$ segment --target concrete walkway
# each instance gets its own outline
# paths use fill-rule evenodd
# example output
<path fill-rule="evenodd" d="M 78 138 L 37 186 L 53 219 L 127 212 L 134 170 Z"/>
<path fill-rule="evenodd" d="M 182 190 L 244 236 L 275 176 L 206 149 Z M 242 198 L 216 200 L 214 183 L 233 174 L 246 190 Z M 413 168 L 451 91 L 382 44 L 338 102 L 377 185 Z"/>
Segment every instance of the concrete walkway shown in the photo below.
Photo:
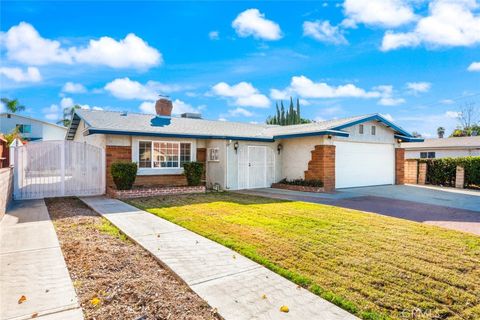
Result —
<path fill-rule="evenodd" d="M 357 318 L 338 307 L 302 288 L 258 264 L 219 244 L 158 217 L 117 200 L 103 197 L 86 197 L 82 199 L 86 204 L 99 213 L 120 229 L 128 236 L 152 254 L 184 281 L 201 297 L 218 310 L 219 314 L 228 320 L 273 319 L 340 319 L 345 320 Z M 289 313 L 282 313 L 279 308 L 283 305 L 289 306 Z"/>
<path fill-rule="evenodd" d="M 14 202 L 12 207 L 3 218 L 0 223 L 0 319 L 5 320 L 30 319 L 34 317 L 43 320 L 80 320 L 84 318 L 77 299 L 54 228 L 43 200 L 30 200 L 28 201 Z M 26 300 L 20 304 L 18 302 L 21 296 L 25 296 Z"/>

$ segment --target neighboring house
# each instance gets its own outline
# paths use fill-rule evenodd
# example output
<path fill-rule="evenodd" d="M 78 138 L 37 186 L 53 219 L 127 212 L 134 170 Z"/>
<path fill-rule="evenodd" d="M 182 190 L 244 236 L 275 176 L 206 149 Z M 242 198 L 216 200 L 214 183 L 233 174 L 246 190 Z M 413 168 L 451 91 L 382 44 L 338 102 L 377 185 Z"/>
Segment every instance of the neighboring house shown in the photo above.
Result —
<path fill-rule="evenodd" d="M 405 149 L 405 155 L 407 159 L 428 158 L 462 157 L 465 156 L 480 156 L 480 136 L 474 136 L 470 137 L 456 137 L 432 139 L 425 139 L 424 142 L 416 143 L 402 143 L 401 147 Z"/>
<path fill-rule="evenodd" d="M 13 132 L 14 128 L 18 128 L 20 133 L 25 140 L 29 141 L 44 140 L 42 141 L 51 140 L 64 140 L 67 130 L 67 128 L 55 124 L 40 120 L 21 115 L 10 113 L 0 113 L 0 133 L 7 134 Z"/>
<path fill-rule="evenodd" d="M 366 115 L 300 125 L 280 126 L 194 119 L 187 117 L 171 117 L 172 104 L 169 100 L 161 99 L 156 102 L 157 115 L 76 109 L 66 139 L 93 144 L 106 149 L 107 175 L 107 186 L 114 185 L 108 171 L 112 162 L 126 160 L 137 162 L 139 167 L 135 185 L 181 185 L 186 183 L 181 163 L 196 160 L 206 163 L 206 179 L 209 186 L 217 184 L 222 188 L 231 190 L 268 187 L 281 179 L 319 179 L 324 182 L 326 190 L 331 191 L 338 188 L 403 183 L 404 158 L 403 149 L 399 149 L 399 141 L 421 141 L 378 114 Z"/>

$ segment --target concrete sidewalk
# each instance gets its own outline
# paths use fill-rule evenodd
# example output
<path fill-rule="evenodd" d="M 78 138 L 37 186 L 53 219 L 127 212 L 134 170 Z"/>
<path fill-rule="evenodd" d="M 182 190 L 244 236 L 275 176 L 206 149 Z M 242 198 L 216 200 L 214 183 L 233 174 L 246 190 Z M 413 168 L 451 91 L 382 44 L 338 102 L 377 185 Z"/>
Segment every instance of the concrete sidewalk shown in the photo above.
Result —
<path fill-rule="evenodd" d="M 103 197 L 86 197 L 81 199 L 89 206 L 107 219 L 133 240 L 147 250 L 169 268 L 223 316 L 226 320 L 275 319 L 306 319 L 345 320 L 357 318 L 340 308 L 300 287 L 258 264 L 219 244 L 158 217 L 117 200 Z M 289 306 L 289 313 L 280 312 L 281 305 Z"/>
<path fill-rule="evenodd" d="M 0 222 L 0 319 L 4 320 L 31 319 L 35 315 L 37 319 L 48 320 L 80 320 L 84 318 L 77 299 L 54 228 L 43 200 L 29 200 L 27 201 L 15 202 Z M 25 296 L 26 300 L 20 304 L 18 302 L 21 296 Z"/>

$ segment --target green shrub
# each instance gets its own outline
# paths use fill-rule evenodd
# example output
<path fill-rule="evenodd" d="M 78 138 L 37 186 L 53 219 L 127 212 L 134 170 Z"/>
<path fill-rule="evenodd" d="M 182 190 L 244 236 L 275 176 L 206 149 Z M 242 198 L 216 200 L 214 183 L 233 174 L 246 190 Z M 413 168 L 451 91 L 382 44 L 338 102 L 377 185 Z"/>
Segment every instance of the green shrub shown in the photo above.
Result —
<path fill-rule="evenodd" d="M 111 165 L 111 174 L 114 182 L 118 190 L 128 190 L 132 189 L 132 187 L 135 181 L 137 172 L 137 164 L 133 162 L 116 162 Z"/>
<path fill-rule="evenodd" d="M 189 162 L 183 164 L 185 174 L 189 186 L 197 186 L 201 184 L 201 180 L 203 172 L 203 164 L 199 162 Z"/>
<path fill-rule="evenodd" d="M 434 185 L 455 186 L 456 168 L 458 166 L 464 167 L 465 175 L 465 186 L 470 187 L 480 187 L 480 156 L 469 156 L 467 157 L 450 158 L 430 159 L 420 159 L 421 162 L 427 162 L 427 167 L 426 182 Z"/>
<path fill-rule="evenodd" d="M 320 180 L 312 180 L 296 179 L 292 180 L 282 179 L 282 180 L 278 182 L 281 184 L 293 185 L 304 186 L 313 187 L 317 187 L 319 188 L 324 186 L 323 182 Z"/>

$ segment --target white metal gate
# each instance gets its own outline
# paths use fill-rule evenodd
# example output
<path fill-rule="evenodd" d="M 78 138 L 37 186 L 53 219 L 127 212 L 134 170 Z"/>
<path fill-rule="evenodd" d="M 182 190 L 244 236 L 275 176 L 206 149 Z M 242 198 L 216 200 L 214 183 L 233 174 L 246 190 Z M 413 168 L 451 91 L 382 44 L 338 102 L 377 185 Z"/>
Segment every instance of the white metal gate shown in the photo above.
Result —
<path fill-rule="evenodd" d="M 14 177 L 14 199 L 18 200 L 25 199 L 40 199 L 46 197 L 100 195 L 105 193 L 105 153 L 103 149 L 85 143 L 66 141 L 54 141 L 32 142 L 23 146 L 13 147 Z"/>
<path fill-rule="evenodd" d="M 245 146 L 240 148 L 239 153 L 238 182 L 238 188 L 241 189 L 262 188 L 269 187 L 273 183 L 275 178 L 274 153 L 271 148 L 264 146 Z"/>

